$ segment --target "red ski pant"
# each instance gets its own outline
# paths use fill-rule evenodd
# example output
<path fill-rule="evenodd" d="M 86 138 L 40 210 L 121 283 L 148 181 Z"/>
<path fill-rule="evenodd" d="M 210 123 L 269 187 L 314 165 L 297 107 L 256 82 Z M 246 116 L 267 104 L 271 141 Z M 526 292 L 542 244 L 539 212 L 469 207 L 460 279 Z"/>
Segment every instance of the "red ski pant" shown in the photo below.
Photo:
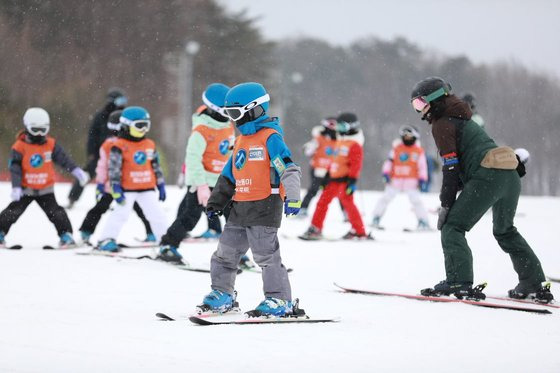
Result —
<path fill-rule="evenodd" d="M 365 235 L 365 228 L 360 213 L 355 204 L 353 199 L 353 195 L 347 195 L 346 190 L 347 184 L 339 182 L 330 182 L 323 191 L 317 203 L 315 211 L 311 222 L 313 226 L 321 230 L 322 230 L 325 217 L 327 213 L 330 202 L 336 197 L 339 199 L 348 216 L 348 218 L 355 232 L 359 235 Z"/>

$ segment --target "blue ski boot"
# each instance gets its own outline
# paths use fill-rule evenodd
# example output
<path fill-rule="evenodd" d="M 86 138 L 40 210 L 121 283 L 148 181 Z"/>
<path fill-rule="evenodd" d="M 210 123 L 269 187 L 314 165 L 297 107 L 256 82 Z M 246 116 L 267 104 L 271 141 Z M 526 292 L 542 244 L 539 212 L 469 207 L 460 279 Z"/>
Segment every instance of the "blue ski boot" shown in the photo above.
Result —
<path fill-rule="evenodd" d="M 0 232 L 0 246 L 5 246 L 5 233 L 1 231 Z"/>
<path fill-rule="evenodd" d="M 100 251 L 116 252 L 120 251 L 120 249 L 118 245 L 114 239 L 109 238 L 99 242 L 97 249 L 102 250 Z"/>
<path fill-rule="evenodd" d="M 256 267 L 255 263 L 253 263 L 249 257 L 250 256 L 244 255 L 243 255 L 240 260 L 240 262 L 238 266 L 240 270 L 250 270 Z"/>
<path fill-rule="evenodd" d="M 220 233 L 219 233 L 212 229 L 209 229 L 195 238 L 202 239 L 217 239 L 220 237 Z"/>
<path fill-rule="evenodd" d="M 160 251 L 156 258 L 156 259 L 176 264 L 184 264 L 182 260 L 182 255 L 178 252 L 178 248 L 170 245 L 163 245 L 160 247 Z"/>
<path fill-rule="evenodd" d="M 92 233 L 90 232 L 84 231 L 80 231 L 81 238 L 83 243 L 87 245 L 91 245 L 90 240 Z"/>
<path fill-rule="evenodd" d="M 238 308 L 239 306 L 236 300 L 237 293 L 234 290 L 234 294 L 232 295 L 228 293 L 217 290 L 213 290 L 203 299 L 203 303 L 197 306 L 197 314 L 210 313 L 225 313 L 234 310 L 234 308 Z"/>
<path fill-rule="evenodd" d="M 417 229 L 419 231 L 430 231 L 431 229 L 431 228 L 428 222 L 422 219 L 421 218 L 418 222 Z"/>
<path fill-rule="evenodd" d="M 293 311 L 293 306 L 292 302 L 276 298 L 270 297 L 266 297 L 253 311 L 249 311 L 248 315 L 252 317 L 266 316 L 285 317 L 292 315 Z"/>
<path fill-rule="evenodd" d="M 66 249 L 77 246 L 76 245 L 76 244 L 71 234 L 72 233 L 65 232 L 60 235 L 59 248 L 60 249 Z"/>
<path fill-rule="evenodd" d="M 147 235 L 144 241 L 142 242 L 157 242 L 157 239 L 155 235 L 151 232 L 149 233 L 147 233 Z"/>

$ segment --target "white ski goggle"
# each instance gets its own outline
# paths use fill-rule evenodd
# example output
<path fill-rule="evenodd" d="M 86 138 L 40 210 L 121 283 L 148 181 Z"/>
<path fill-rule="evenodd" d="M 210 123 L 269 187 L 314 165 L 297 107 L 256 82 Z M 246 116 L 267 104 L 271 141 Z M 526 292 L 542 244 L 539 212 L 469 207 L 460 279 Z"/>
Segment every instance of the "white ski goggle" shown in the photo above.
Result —
<path fill-rule="evenodd" d="M 27 127 L 27 132 L 34 136 L 44 136 L 48 133 L 49 129 L 49 126 L 29 126 L 31 127 Z"/>
<path fill-rule="evenodd" d="M 148 119 L 134 120 L 130 120 L 121 116 L 119 121 L 123 124 L 136 129 L 136 130 L 140 132 L 145 133 L 149 131 L 151 126 L 151 121 Z"/>
<path fill-rule="evenodd" d="M 217 112 L 224 117 L 227 117 L 227 115 L 223 107 L 218 106 L 209 101 L 206 97 L 204 93 L 203 92 L 202 99 L 203 103 L 209 108 L 214 111 Z"/>
<path fill-rule="evenodd" d="M 225 111 L 227 115 L 231 120 L 236 121 L 240 120 L 244 115 L 252 109 L 262 104 L 270 101 L 270 95 L 266 94 L 243 106 L 225 107 Z"/>

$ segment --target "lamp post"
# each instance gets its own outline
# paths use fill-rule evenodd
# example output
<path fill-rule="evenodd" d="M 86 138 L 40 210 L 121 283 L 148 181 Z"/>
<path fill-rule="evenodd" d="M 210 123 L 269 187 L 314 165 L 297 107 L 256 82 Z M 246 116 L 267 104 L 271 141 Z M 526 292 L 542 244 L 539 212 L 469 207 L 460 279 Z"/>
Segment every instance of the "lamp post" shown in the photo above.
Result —
<path fill-rule="evenodd" d="M 192 99 L 193 81 L 193 71 L 194 59 L 200 48 L 200 44 L 194 40 L 190 40 L 185 43 L 184 53 L 180 54 L 179 62 L 178 84 L 178 108 L 179 113 L 175 128 L 174 141 L 176 145 L 176 149 L 173 153 L 173 162 L 170 166 L 175 179 L 181 167 L 184 157 L 184 151 L 187 141 L 187 129 L 193 109 Z"/>

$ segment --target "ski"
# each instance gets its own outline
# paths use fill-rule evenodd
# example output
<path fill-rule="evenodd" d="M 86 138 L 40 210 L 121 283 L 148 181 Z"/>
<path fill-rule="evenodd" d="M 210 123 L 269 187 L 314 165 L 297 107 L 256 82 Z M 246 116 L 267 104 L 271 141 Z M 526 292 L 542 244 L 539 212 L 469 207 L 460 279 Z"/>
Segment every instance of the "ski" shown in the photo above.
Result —
<path fill-rule="evenodd" d="M 486 299 L 490 299 L 502 301 L 509 301 L 517 303 L 528 304 L 536 305 L 554 308 L 560 308 L 560 305 L 558 305 L 551 303 L 542 303 L 535 300 L 529 299 L 518 299 L 506 297 L 496 296 L 486 296 Z"/>
<path fill-rule="evenodd" d="M 479 301 L 446 297 L 429 296 L 406 294 L 400 293 L 384 292 L 356 289 L 344 287 L 334 283 L 336 287 L 340 288 L 343 292 L 350 293 L 369 295 L 385 296 L 398 297 L 423 301 L 439 302 L 446 303 L 460 303 L 489 308 L 510 310 L 543 314 L 551 314 L 552 312 L 546 309 L 528 307 L 511 305 L 493 303 L 484 301 Z"/>
<path fill-rule="evenodd" d="M 158 312 L 155 316 L 164 321 L 175 321 L 177 320 L 163 313 Z"/>
<path fill-rule="evenodd" d="M 10 246 L 6 246 L 4 245 L 0 246 L 0 248 L 2 248 L 10 250 L 20 250 L 24 247 L 21 245 L 17 244 L 15 245 Z"/>
<path fill-rule="evenodd" d="M 206 326 L 211 325 L 244 325 L 267 324 L 276 324 L 299 323 L 323 323 L 338 322 L 339 318 L 323 318 L 319 319 L 309 318 L 308 316 L 296 317 L 248 317 L 244 314 L 240 315 L 225 315 L 206 318 L 194 315 L 189 317 L 190 321 L 198 325 Z"/>
<path fill-rule="evenodd" d="M 551 277 L 547 276 L 547 278 L 548 280 L 553 282 L 560 283 L 560 278 Z"/>
<path fill-rule="evenodd" d="M 430 228 L 428 229 L 421 229 L 411 228 L 405 227 L 404 229 L 403 227 L 403 232 L 410 233 L 422 233 L 435 232 L 436 230 Z"/>
<path fill-rule="evenodd" d="M 249 267 L 243 266 L 239 268 L 238 273 L 247 272 L 255 273 L 259 273 L 262 274 L 262 270 L 259 266 Z M 289 273 L 293 272 L 293 268 L 286 268 L 287 272 Z M 239 272 L 240 271 L 242 272 Z"/>

